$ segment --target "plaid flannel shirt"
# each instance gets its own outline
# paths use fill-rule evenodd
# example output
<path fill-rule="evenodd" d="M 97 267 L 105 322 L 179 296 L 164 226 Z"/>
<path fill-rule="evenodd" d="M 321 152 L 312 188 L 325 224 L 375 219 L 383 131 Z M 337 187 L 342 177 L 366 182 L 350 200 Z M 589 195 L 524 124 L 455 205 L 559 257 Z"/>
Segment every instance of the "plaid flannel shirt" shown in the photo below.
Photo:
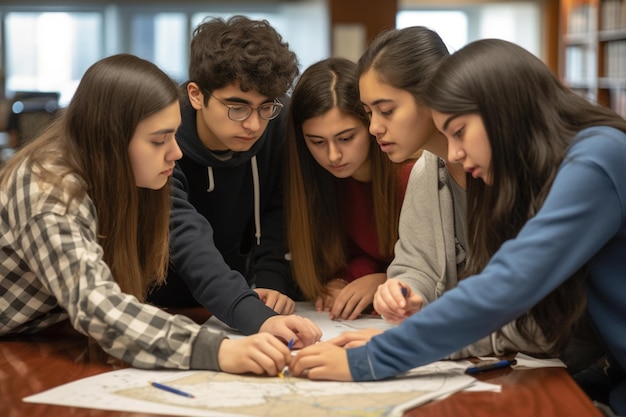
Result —
<path fill-rule="evenodd" d="M 32 333 L 68 318 L 75 329 L 93 338 L 108 354 L 141 368 L 201 368 L 217 368 L 217 350 L 223 337 L 211 334 L 186 317 L 167 313 L 155 307 L 141 303 L 134 297 L 121 292 L 102 256 L 104 251 L 97 241 L 97 221 L 95 205 L 88 196 L 72 200 L 68 207 L 68 195 L 64 189 L 49 184 L 22 165 L 14 175 L 7 188 L 0 190 L 0 335 L 12 333 Z M 192 358 L 192 345 L 206 344 L 196 358 Z M 68 176 L 67 181 L 81 181 L 75 176 Z"/>

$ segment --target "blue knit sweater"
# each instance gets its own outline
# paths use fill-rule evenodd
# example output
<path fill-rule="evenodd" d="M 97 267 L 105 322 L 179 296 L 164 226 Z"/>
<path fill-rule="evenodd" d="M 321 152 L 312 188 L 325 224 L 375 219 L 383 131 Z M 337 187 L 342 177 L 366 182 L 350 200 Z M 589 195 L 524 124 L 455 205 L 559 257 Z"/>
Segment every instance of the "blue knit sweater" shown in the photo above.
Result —
<path fill-rule="evenodd" d="M 400 325 L 374 338 L 364 346 L 347 351 L 352 378 L 357 381 L 383 379 L 441 358 L 468 345 L 513 320 L 531 308 L 585 264 L 590 268 L 587 283 L 588 311 L 609 351 L 621 366 L 626 370 L 626 134 L 608 127 L 594 127 L 579 132 L 566 155 L 544 204 L 538 213 L 526 223 L 516 238 L 507 241 L 493 257 L 482 273 L 467 279 Z M 626 415 L 626 379 L 611 394 L 610 404 L 619 415 Z"/>

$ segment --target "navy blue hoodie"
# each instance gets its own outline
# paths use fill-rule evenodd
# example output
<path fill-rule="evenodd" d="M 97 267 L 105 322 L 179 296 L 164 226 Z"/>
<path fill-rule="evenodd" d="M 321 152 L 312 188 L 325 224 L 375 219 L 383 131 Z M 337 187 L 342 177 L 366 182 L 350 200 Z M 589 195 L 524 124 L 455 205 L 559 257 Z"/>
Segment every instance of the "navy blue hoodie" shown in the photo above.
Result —
<path fill-rule="evenodd" d="M 276 313 L 262 303 L 249 286 L 253 284 L 260 288 L 271 288 L 294 297 L 294 287 L 289 264 L 285 259 L 286 247 L 282 206 L 282 191 L 281 174 L 287 112 L 283 111 L 276 119 L 270 120 L 261 138 L 247 152 L 233 152 L 231 159 L 221 160 L 203 144 L 197 135 L 196 124 L 196 111 L 185 97 L 181 103 L 182 122 L 176 136 L 184 157 L 177 162 L 172 179 L 173 207 L 171 217 L 171 264 L 167 284 L 155 290 L 149 297 L 150 301 L 160 306 L 187 307 L 200 304 L 228 325 L 247 334 L 255 333 L 266 319 Z M 253 170 L 258 171 L 258 185 L 254 187 Z M 255 191 L 259 205 L 255 216 Z"/>

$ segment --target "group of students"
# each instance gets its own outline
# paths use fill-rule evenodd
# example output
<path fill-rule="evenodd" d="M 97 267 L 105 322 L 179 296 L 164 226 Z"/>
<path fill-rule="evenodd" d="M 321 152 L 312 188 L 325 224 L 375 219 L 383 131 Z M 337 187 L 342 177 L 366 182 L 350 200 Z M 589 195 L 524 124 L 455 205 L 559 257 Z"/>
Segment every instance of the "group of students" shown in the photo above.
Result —
<path fill-rule="evenodd" d="M 381 380 L 434 360 L 522 351 L 533 354 L 559 355 L 567 350 L 581 322 L 589 323 L 610 366 L 604 399 L 616 412 L 626 415 L 626 302 L 626 181 L 626 121 L 608 109 L 592 104 L 566 88 L 538 58 L 511 42 L 490 39 L 475 41 L 450 55 L 437 33 L 420 26 L 380 33 L 356 64 L 341 58 L 327 58 L 305 69 L 288 95 L 299 73 L 296 55 L 268 23 L 237 16 L 227 20 L 210 19 L 196 27 L 191 45 L 189 79 L 181 89 L 153 64 L 130 55 L 114 55 L 95 63 L 85 74 L 68 108 L 38 139 L 19 150 L 0 172 L 0 323 L 0 335 L 36 332 L 68 318 L 75 329 L 96 341 L 109 355 L 141 368 L 207 369 L 275 375 L 287 365 L 295 376 L 346 381 Z M 386 331 L 364 330 L 319 343 L 321 332 L 313 322 L 294 314 L 294 300 L 306 299 L 335 319 L 352 319 L 371 309 L 398 326 Z M 170 315 L 162 307 L 187 307 L 198 304 L 249 337 L 233 340 L 212 332 L 181 315 Z M 293 339 L 299 352 L 292 357 L 286 343 Z"/>

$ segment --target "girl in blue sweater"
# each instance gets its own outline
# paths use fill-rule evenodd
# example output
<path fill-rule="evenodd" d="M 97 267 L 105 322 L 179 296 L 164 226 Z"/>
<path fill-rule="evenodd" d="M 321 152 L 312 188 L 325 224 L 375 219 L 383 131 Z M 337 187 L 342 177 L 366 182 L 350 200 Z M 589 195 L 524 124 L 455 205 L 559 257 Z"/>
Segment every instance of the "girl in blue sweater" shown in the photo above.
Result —
<path fill-rule="evenodd" d="M 473 42 L 444 60 L 430 84 L 426 96 L 437 127 L 448 139 L 448 158 L 462 163 L 467 173 L 482 180 L 468 188 L 469 238 L 488 255 L 491 241 L 504 242 L 483 269 L 473 271 L 474 275 L 394 328 L 374 337 L 362 346 L 343 349 L 350 341 L 362 338 L 359 334 L 344 334 L 335 340 L 304 349 L 291 361 L 290 368 L 295 375 L 307 374 L 309 378 L 362 381 L 388 378 L 413 368 L 439 359 L 481 338 L 512 320 L 534 319 L 549 341 L 565 345 L 576 321 L 587 311 L 611 360 L 614 378 L 609 395 L 609 404 L 619 414 L 626 414 L 626 304 L 623 298 L 626 290 L 626 121 L 607 109 L 590 103 L 562 85 L 540 60 L 519 46 L 506 41 L 489 39 Z M 413 301 L 410 296 L 405 301 L 399 287 L 393 295 L 407 310 Z M 478 250 L 472 259 L 479 264 L 481 254 Z"/>

